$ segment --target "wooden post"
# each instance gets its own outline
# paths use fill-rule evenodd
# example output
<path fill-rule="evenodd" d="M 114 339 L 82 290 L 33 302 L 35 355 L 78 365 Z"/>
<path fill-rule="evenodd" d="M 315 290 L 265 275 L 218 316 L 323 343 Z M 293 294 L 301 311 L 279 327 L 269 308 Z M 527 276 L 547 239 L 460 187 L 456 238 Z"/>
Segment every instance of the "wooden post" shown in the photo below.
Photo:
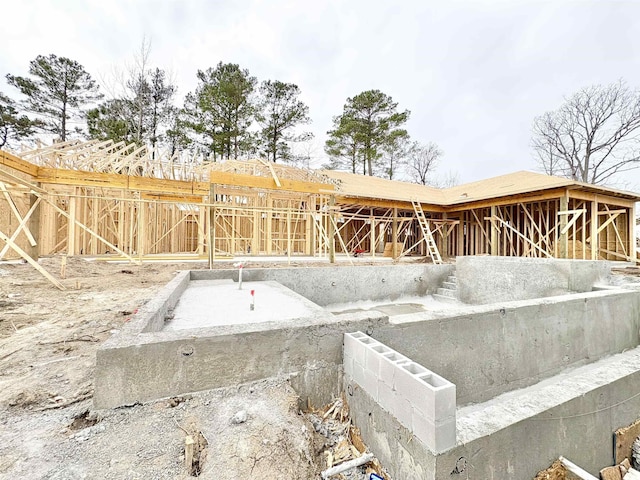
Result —
<path fill-rule="evenodd" d="M 328 226 L 329 248 L 329 259 L 330 263 L 335 263 L 335 237 L 334 218 L 335 196 L 331 195 L 329 200 L 328 219 Z"/>
<path fill-rule="evenodd" d="M 272 255 L 273 241 L 273 234 L 272 230 L 273 218 L 273 200 L 270 193 L 268 195 L 267 202 L 266 225 L 266 255 Z"/>
<path fill-rule="evenodd" d="M 75 221 L 71 220 L 76 218 L 76 208 L 77 200 L 76 195 L 77 191 L 77 187 L 74 187 L 72 194 L 69 199 L 69 211 L 70 219 L 68 220 L 67 231 L 67 255 L 72 256 L 76 255 L 76 226 Z"/>
<path fill-rule="evenodd" d="M 635 264 L 637 259 L 636 250 L 635 224 L 635 205 L 633 204 L 628 210 L 627 218 L 628 226 L 629 261 Z"/>
<path fill-rule="evenodd" d="M 211 183 L 210 185 L 209 198 L 209 241 L 208 255 L 209 257 L 209 269 L 213 269 L 215 257 L 215 184 Z"/>
<path fill-rule="evenodd" d="M 568 213 L 564 213 L 559 215 L 558 222 L 558 230 L 560 233 L 558 241 L 559 243 L 559 258 L 567 258 L 568 254 L 568 232 L 562 233 L 568 222 Z M 568 192 L 564 192 L 566 193 L 561 197 L 560 196 L 559 208 L 561 212 L 567 212 L 569 208 Z"/>
<path fill-rule="evenodd" d="M 287 239 L 287 253 L 288 261 L 290 264 L 291 256 L 291 250 L 292 246 L 291 239 L 291 207 L 290 204 L 288 210 L 287 208 L 286 217 Z"/>
<path fill-rule="evenodd" d="M 141 199 L 138 204 L 139 204 L 138 219 L 139 224 L 138 237 L 138 254 L 140 263 L 142 263 L 142 259 L 144 254 L 146 250 L 146 229 L 147 225 L 146 204 Z"/>
<path fill-rule="evenodd" d="M 373 209 L 370 209 L 370 218 L 369 216 L 370 224 L 370 248 L 371 256 L 375 258 L 376 248 L 376 225 L 375 218 L 373 213 Z"/>
<path fill-rule="evenodd" d="M 397 239 L 398 229 L 398 211 L 397 207 L 393 208 L 392 232 L 392 258 L 397 260 L 398 256 L 398 243 Z"/>
<path fill-rule="evenodd" d="M 29 219 L 27 226 L 35 241 L 35 245 L 31 246 L 28 253 L 31 258 L 35 261 L 37 261 L 40 254 L 42 253 L 40 243 L 40 236 L 41 232 L 40 227 L 41 223 L 40 218 L 40 213 L 42 208 L 42 204 L 37 206 Z M 38 196 L 32 193 L 30 196 L 30 209 L 38 200 Z M 36 186 L 40 187 L 39 182 Z"/>
<path fill-rule="evenodd" d="M 494 205 L 492 205 L 490 211 L 491 220 L 490 218 L 491 225 L 490 246 L 490 256 L 499 256 L 498 236 L 499 232 L 498 230 L 498 226 L 496 223 L 497 211 L 497 207 Z"/>
<path fill-rule="evenodd" d="M 449 232 L 448 223 L 444 222 L 442 226 L 442 236 L 443 240 L 442 247 L 440 250 L 441 256 L 443 258 L 449 258 L 449 253 L 448 236 Z M 448 218 L 446 213 L 442 213 L 442 217 L 445 222 Z"/>
<path fill-rule="evenodd" d="M 459 220 L 458 229 L 457 236 L 458 234 L 457 249 L 456 256 L 461 256 L 465 255 L 465 237 L 464 233 L 465 225 L 465 217 L 464 212 L 459 212 Z"/>
<path fill-rule="evenodd" d="M 315 223 L 313 217 L 314 213 L 314 209 L 311 208 L 312 204 L 312 197 L 308 196 L 305 204 L 306 208 L 305 217 L 305 255 L 312 255 L 313 250 L 312 245 L 312 238 L 314 234 L 313 224 Z"/>
<path fill-rule="evenodd" d="M 206 213 L 204 205 L 206 203 L 203 199 L 202 205 L 199 206 L 198 215 L 199 221 L 197 222 L 198 232 L 198 243 L 197 252 L 199 256 L 204 255 L 205 237 L 205 223 Z"/>

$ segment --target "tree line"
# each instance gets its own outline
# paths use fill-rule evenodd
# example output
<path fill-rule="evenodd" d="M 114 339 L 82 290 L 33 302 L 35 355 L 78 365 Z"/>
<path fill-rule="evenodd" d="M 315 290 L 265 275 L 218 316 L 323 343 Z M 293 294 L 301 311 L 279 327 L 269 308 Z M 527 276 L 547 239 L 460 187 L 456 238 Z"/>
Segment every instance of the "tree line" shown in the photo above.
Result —
<path fill-rule="evenodd" d="M 149 49 L 144 43 L 134 66 L 118 77 L 115 87 L 107 99 L 91 75 L 77 61 L 64 57 L 39 55 L 29 63 L 29 76 L 6 75 L 7 83 L 21 94 L 22 100 L 16 101 L 0 91 L 0 149 L 46 132 L 61 142 L 76 137 L 148 145 L 155 156 L 156 147 L 167 148 L 171 154 L 181 150 L 197 151 L 211 161 L 260 157 L 276 162 L 300 162 L 292 147 L 296 142 L 309 142 L 314 136 L 301 128 L 311 122 L 309 108 L 301 99 L 301 90 L 297 85 L 278 80 L 261 81 L 237 64 L 220 62 L 214 67 L 198 71 L 196 89 L 186 94 L 181 106 L 176 106 L 177 88 L 167 71 L 149 65 Z M 640 93 L 621 80 L 616 83 L 583 88 L 565 100 L 561 106 L 534 119 L 532 145 L 540 167 L 547 173 L 590 183 L 609 183 L 616 174 L 637 168 L 640 164 L 638 145 L 640 138 Z M 412 140 L 406 128 L 411 111 L 400 109 L 392 97 L 378 90 L 367 90 L 347 99 L 340 114 L 334 117 L 323 148 L 329 160 L 323 167 L 394 179 L 409 179 L 420 184 L 434 184 L 433 172 L 444 154 L 436 143 L 422 143 Z M 453 175 L 438 186 L 457 184 L 457 178 Z"/>
<path fill-rule="evenodd" d="M 0 92 L 0 148 L 42 133 L 51 134 L 59 142 L 75 137 L 148 145 L 154 155 L 157 147 L 167 148 L 171 154 L 181 150 L 197 151 L 210 160 L 243 159 L 260 156 L 274 162 L 299 162 L 291 146 L 297 142 L 309 142 L 314 136 L 301 128 L 311 122 L 309 108 L 301 99 L 301 90 L 297 85 L 278 80 L 261 81 L 237 64 L 220 62 L 215 67 L 197 71 L 197 85 L 195 90 L 186 94 L 181 106 L 176 105 L 177 87 L 165 70 L 149 65 L 149 46 L 144 43 L 134 65 L 116 77 L 107 98 L 91 75 L 76 61 L 55 55 L 39 56 L 29 63 L 29 75 L 24 77 L 8 74 L 5 80 L 23 96 L 20 102 Z M 422 145 L 411 140 L 404 126 L 410 115 L 409 110 L 400 111 L 391 97 L 377 90 L 368 90 L 348 99 L 341 114 L 335 117 L 324 148 L 329 161 L 324 167 L 349 170 L 353 172 L 390 178 L 407 177 L 425 185 L 443 152 L 433 143 Z"/>

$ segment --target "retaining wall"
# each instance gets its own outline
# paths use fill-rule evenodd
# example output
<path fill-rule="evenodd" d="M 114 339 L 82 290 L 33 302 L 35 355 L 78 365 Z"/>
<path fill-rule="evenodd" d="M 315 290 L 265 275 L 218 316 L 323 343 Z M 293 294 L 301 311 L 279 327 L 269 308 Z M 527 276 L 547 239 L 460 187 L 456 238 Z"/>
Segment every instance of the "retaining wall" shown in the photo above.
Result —
<path fill-rule="evenodd" d="M 485 304 L 508 301 L 530 299 L 591 291 L 594 284 L 607 279 L 610 274 L 611 262 L 595 261 L 512 257 L 476 256 L 456 257 L 456 274 L 458 282 L 457 293 L 458 299 L 467 304 Z"/>
<path fill-rule="evenodd" d="M 412 314 L 411 322 L 382 327 L 371 334 L 375 339 L 426 367 L 456 384 L 459 404 L 484 401 L 506 391 L 527 386 L 569 367 L 585 364 L 639 345 L 640 297 L 637 292 L 618 290 L 595 292 L 450 310 Z"/>

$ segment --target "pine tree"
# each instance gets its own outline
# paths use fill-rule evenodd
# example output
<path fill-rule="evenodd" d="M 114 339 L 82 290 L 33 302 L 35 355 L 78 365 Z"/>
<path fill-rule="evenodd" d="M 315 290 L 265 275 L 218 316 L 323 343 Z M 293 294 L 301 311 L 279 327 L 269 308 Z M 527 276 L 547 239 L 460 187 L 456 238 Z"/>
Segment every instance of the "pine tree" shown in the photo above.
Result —
<path fill-rule="evenodd" d="M 226 64 L 220 62 L 215 69 L 211 68 L 205 71 L 198 71 L 199 84 L 194 93 L 188 94 L 185 100 L 185 110 L 189 119 L 187 124 L 214 158 L 238 158 L 252 151 L 253 138 L 249 131 L 254 117 L 255 107 L 252 101 L 252 96 L 257 82 L 256 78 L 251 76 L 247 69 L 241 69 L 239 65 L 230 63 Z"/>
<path fill-rule="evenodd" d="M 330 137 L 327 141 L 325 148 L 329 154 L 336 145 L 348 139 L 357 150 L 351 155 L 354 160 L 358 158 L 362 162 L 363 174 L 374 175 L 377 171 L 379 161 L 382 157 L 385 148 L 389 149 L 396 139 L 409 136 L 405 130 L 400 128 L 408 119 L 410 114 L 408 110 L 401 112 L 396 111 L 398 104 L 389 96 L 378 90 L 369 90 L 347 99 L 343 112 L 334 122 L 340 127 L 329 132 Z M 393 176 L 393 168 L 384 168 L 388 175 Z"/>
<path fill-rule="evenodd" d="M 276 81 L 263 81 L 260 88 L 261 96 L 258 105 L 258 113 L 256 117 L 262 127 L 261 134 L 261 139 L 264 151 L 268 158 L 274 162 L 278 159 L 287 160 L 292 155 L 288 142 L 301 140 L 309 137 L 306 133 L 295 135 L 288 132 L 298 125 L 310 123 L 309 108 L 298 98 L 301 92 L 298 85 Z"/>
<path fill-rule="evenodd" d="M 82 65 L 75 61 L 65 57 L 59 57 L 52 54 L 48 56 L 39 55 L 30 64 L 29 73 L 32 78 L 15 76 L 10 74 L 6 76 L 8 83 L 17 88 L 26 98 L 23 103 L 25 109 L 41 117 L 43 130 L 57 135 L 60 140 L 65 141 L 71 129 L 68 123 L 81 120 L 83 116 L 82 107 L 101 98 L 96 83 Z"/>
<path fill-rule="evenodd" d="M 0 150 L 6 147 L 12 140 L 17 141 L 35 134 L 35 129 L 40 123 L 32 120 L 25 115 L 21 115 L 16 108 L 16 103 L 11 99 L 0 92 Z"/>

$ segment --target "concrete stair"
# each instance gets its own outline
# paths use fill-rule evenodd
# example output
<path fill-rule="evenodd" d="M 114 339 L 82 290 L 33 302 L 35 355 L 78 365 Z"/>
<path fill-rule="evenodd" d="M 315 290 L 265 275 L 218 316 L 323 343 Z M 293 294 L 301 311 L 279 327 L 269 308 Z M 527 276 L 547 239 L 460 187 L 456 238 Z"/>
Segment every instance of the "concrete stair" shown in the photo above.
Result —
<path fill-rule="evenodd" d="M 437 293 L 432 296 L 439 301 L 451 303 L 460 303 L 457 299 L 457 279 L 454 272 L 453 274 L 448 276 L 446 281 L 441 285 L 443 286 L 437 289 Z"/>
<path fill-rule="evenodd" d="M 634 349 L 601 359 L 593 363 L 561 372 L 530 386 L 509 391 L 482 403 L 466 405 L 456 409 L 458 442 L 467 443 L 484 436 L 490 436 L 503 429 L 521 423 L 527 432 L 551 429 L 563 430 L 562 421 L 551 423 L 551 419 L 561 420 L 564 415 L 568 418 L 579 417 L 589 418 L 589 422 L 598 422 L 599 427 L 593 429 L 605 432 L 608 428 L 601 427 L 603 420 L 595 415 L 606 410 L 605 419 L 614 418 L 608 411 L 611 406 L 633 400 L 632 404 L 640 404 L 637 393 L 631 385 L 640 377 L 640 346 Z M 548 420 L 537 425 L 533 422 L 524 422 L 534 418 Z M 627 411 L 633 411 L 633 406 L 627 405 Z M 627 420 L 615 419 L 624 425 Z M 559 436 L 568 434 L 565 428 Z M 583 424 L 574 428 L 586 428 Z M 504 447 L 494 451 L 505 451 Z"/>

